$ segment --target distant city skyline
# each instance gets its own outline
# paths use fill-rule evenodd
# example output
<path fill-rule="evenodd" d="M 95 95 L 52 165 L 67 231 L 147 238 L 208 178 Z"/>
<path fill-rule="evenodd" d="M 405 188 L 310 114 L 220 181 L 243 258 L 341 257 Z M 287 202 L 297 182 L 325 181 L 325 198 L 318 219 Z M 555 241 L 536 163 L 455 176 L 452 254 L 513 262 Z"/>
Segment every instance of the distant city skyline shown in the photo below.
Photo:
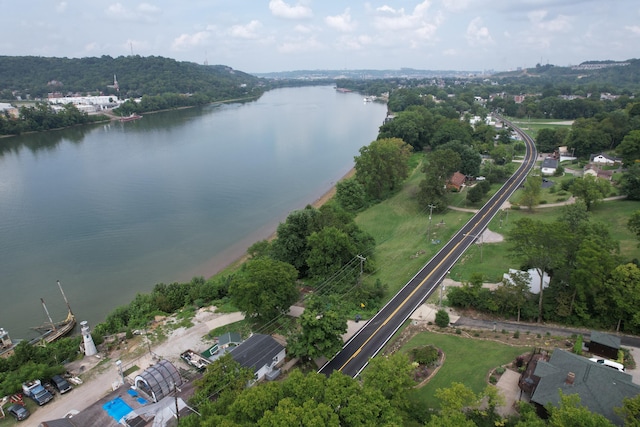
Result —
<path fill-rule="evenodd" d="M 608 2 L 588 0 L 373 0 L 362 2 L 347 2 L 335 0 L 198 0 L 179 2 L 172 0 L 154 0 L 130 2 L 107 0 L 84 0 L 15 2 L 1 0 L 3 37 L 0 41 L 0 55 L 28 55 L 58 57 L 124 56 L 132 54 L 144 56 L 161 56 L 199 63 L 220 64 L 251 73 L 324 69 L 390 69 L 409 68 L 435 70 L 508 70 L 549 63 L 562 66 L 575 65 L 588 60 L 625 60 L 639 56 L 637 48 L 640 43 L 640 4 L 631 0 Z"/>

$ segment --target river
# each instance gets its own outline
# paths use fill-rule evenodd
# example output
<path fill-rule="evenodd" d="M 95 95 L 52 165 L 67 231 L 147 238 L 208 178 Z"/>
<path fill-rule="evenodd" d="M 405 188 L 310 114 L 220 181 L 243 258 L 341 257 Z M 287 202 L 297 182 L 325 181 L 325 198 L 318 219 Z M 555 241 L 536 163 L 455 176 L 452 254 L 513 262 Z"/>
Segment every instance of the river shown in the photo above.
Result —
<path fill-rule="evenodd" d="M 340 93 L 327 86 L 270 90 L 255 102 L 217 105 L 145 115 L 141 120 L 88 126 L 0 139 L 0 285 L 1 299 L 0 324 L 14 340 L 35 335 L 28 329 L 47 320 L 39 298 L 44 298 L 54 320 L 61 320 L 67 312 L 55 281 L 60 280 L 78 320 L 88 320 L 93 326 L 114 308 L 127 303 L 138 293 L 149 292 L 155 284 L 189 280 L 195 276 L 210 276 L 243 254 L 252 243 L 270 236 L 290 212 L 316 200 L 353 166 L 353 158 L 360 148 L 374 140 L 386 114 L 385 104 L 365 103 L 360 95 Z"/>

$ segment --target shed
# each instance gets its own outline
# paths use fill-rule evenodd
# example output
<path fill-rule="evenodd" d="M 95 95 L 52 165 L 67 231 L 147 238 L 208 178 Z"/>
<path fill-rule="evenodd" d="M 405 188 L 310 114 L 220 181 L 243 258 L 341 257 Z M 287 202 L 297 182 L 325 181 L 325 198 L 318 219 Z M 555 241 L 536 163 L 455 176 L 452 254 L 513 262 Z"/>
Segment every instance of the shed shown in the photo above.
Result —
<path fill-rule="evenodd" d="M 600 414 L 616 425 L 623 426 L 623 419 L 615 412 L 614 408 L 622 406 L 624 398 L 632 398 L 640 394 L 640 386 L 633 383 L 631 375 L 593 362 L 584 357 L 556 348 L 548 361 L 538 360 L 534 373 L 540 380 L 531 397 L 531 402 L 535 404 L 540 414 L 544 415 L 546 411 L 545 406 L 550 404 L 555 406 L 559 405 L 560 399 L 559 391 L 566 395 L 571 394 L 579 394 L 582 404 L 592 412 Z"/>
<path fill-rule="evenodd" d="M 143 391 L 156 402 L 167 396 L 173 392 L 175 388 L 181 386 L 183 382 L 181 377 L 175 366 L 167 360 L 160 360 L 159 362 L 151 366 L 139 375 L 135 377 L 134 383 L 135 387 Z"/>
<path fill-rule="evenodd" d="M 277 371 L 277 365 L 284 361 L 286 354 L 285 348 L 272 337 L 268 335 L 258 334 L 254 334 L 238 346 L 230 350 L 231 357 L 242 366 L 253 370 L 255 374 L 255 380 L 258 381 L 274 371 Z"/>
<path fill-rule="evenodd" d="M 597 331 L 591 331 L 590 337 L 589 352 L 606 358 L 615 360 L 618 359 L 618 352 L 621 346 L 621 340 L 619 337 Z"/>

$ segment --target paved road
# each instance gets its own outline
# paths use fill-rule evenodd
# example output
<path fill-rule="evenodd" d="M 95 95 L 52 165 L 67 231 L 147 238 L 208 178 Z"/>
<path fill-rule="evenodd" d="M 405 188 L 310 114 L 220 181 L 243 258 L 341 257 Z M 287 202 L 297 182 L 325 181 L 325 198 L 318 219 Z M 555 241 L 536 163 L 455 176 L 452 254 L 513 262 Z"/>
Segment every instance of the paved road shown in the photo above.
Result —
<path fill-rule="evenodd" d="M 581 334 L 587 342 L 590 338 L 590 329 L 573 328 L 554 325 L 532 323 L 501 321 L 495 321 L 476 319 L 465 317 L 460 317 L 453 325 L 459 327 L 463 327 L 489 329 L 494 329 L 494 324 L 496 331 L 506 330 L 512 332 L 518 330 L 522 332 L 529 332 L 543 335 L 548 332 L 554 336 L 569 337 L 574 334 Z M 621 339 L 622 345 L 632 347 L 640 347 L 640 337 L 627 335 L 618 335 Z"/>
<path fill-rule="evenodd" d="M 474 217 L 470 219 L 436 255 L 357 333 L 345 345 L 342 350 L 322 367 L 319 372 L 329 376 L 335 369 L 353 377 L 358 376 L 366 366 L 371 358 L 378 353 L 416 309 L 437 289 L 445 275 L 471 244 L 477 240 L 492 219 L 501 209 L 503 205 L 522 183 L 535 163 L 536 151 L 533 139 L 515 127 L 525 142 L 527 149 L 524 161 L 517 171 Z"/>

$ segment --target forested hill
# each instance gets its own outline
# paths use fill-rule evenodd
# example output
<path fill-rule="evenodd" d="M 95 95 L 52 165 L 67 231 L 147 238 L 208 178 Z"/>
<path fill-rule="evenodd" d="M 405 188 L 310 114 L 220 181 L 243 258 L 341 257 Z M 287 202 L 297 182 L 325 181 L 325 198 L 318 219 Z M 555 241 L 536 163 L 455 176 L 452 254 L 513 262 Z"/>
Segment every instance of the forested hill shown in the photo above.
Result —
<path fill-rule="evenodd" d="M 610 85 L 617 88 L 635 91 L 640 88 L 640 59 L 630 59 L 625 61 L 587 61 L 575 66 L 565 67 L 548 64 L 544 65 L 537 64 L 535 67 L 509 72 L 495 74 L 494 77 L 500 78 L 502 83 L 512 82 L 523 77 L 528 77 L 556 83 L 577 84 L 594 84 L 600 86 Z"/>
<path fill-rule="evenodd" d="M 0 99 L 13 99 L 16 95 L 36 97 L 45 97 L 49 92 L 72 93 L 94 93 L 115 94 L 116 90 L 112 86 L 116 74 L 121 96 L 132 97 L 170 93 L 202 93 L 211 98 L 220 99 L 250 93 L 261 84 L 261 79 L 243 72 L 221 65 L 208 66 L 189 62 L 179 62 L 173 59 L 155 56 L 143 57 L 135 55 L 113 58 L 109 56 L 80 58 L 66 58 L 23 56 L 0 56 Z"/>

